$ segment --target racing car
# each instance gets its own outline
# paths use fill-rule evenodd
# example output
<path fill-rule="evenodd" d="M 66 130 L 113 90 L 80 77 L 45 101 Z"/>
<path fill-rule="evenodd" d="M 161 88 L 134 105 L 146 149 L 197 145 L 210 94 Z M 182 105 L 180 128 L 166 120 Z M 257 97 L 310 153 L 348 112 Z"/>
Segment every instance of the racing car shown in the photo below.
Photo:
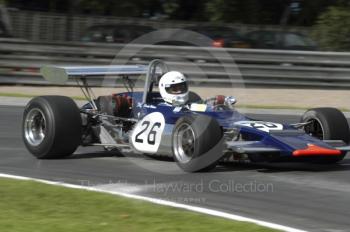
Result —
<path fill-rule="evenodd" d="M 130 151 L 141 154 L 159 155 L 172 157 L 181 169 L 187 172 L 209 171 L 215 167 L 219 161 L 227 158 L 237 161 L 264 162 L 313 162 L 330 164 L 341 161 L 349 150 L 349 127 L 346 119 L 342 112 L 334 108 L 320 108 L 310 109 L 301 117 L 301 121 L 293 124 L 284 124 L 253 119 L 239 112 L 236 108 L 236 99 L 231 96 L 218 95 L 203 100 L 197 93 L 189 91 L 186 76 L 180 72 L 169 69 L 166 63 L 160 60 L 153 60 L 147 65 L 123 65 L 70 67 L 48 66 L 42 68 L 41 73 L 46 80 L 55 84 L 63 84 L 70 80 L 76 80 L 87 99 L 83 107 L 78 107 L 74 100 L 65 96 L 41 96 L 33 98 L 25 108 L 23 118 L 23 140 L 29 152 L 39 159 L 62 158 L 73 154 L 79 146 L 102 146 L 107 150 L 116 149 L 121 152 Z M 108 76 L 124 81 L 127 91 L 119 93 L 96 97 L 89 85 L 89 80 L 99 76 Z M 144 78 L 143 91 L 134 91 L 135 77 L 140 78 Z"/>

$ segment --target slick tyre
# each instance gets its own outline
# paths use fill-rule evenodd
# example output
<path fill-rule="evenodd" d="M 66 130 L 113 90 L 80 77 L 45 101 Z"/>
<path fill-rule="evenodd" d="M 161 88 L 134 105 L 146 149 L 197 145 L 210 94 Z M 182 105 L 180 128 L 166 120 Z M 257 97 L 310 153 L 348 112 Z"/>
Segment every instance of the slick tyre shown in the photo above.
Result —
<path fill-rule="evenodd" d="M 348 144 L 350 137 L 349 126 L 346 118 L 343 113 L 339 110 L 335 108 L 315 108 L 309 110 L 305 112 L 301 119 L 302 123 L 308 122 L 309 124 L 304 127 L 306 133 L 312 136 L 322 140 L 341 140 Z"/>
<path fill-rule="evenodd" d="M 339 110 L 335 108 L 315 108 L 309 110 L 305 112 L 301 119 L 301 123 L 310 123 L 304 127 L 305 132 L 310 135 L 321 140 L 341 140 L 345 142 L 345 143 L 349 143 L 350 136 L 349 127 L 347 120 L 343 113 Z M 340 156 L 334 157 L 318 157 L 312 160 L 313 163 L 320 163 L 325 164 L 336 163 L 344 159 L 345 153 Z"/>
<path fill-rule="evenodd" d="M 209 171 L 215 168 L 218 160 L 219 159 L 213 160 L 208 163 L 202 155 L 205 154 L 218 144 L 221 140 L 223 136 L 222 129 L 216 120 L 208 116 L 197 114 L 199 115 L 189 115 L 181 117 L 176 123 L 173 130 L 172 139 L 173 155 L 176 162 L 180 168 L 187 172 L 192 172 Z M 202 156 L 204 160 L 201 160 Z"/>
<path fill-rule="evenodd" d="M 40 159 L 62 158 L 73 154 L 74 152 L 81 143 L 82 131 L 82 123 L 79 109 L 73 100 L 64 96 L 41 96 L 32 99 L 27 105 L 24 111 L 22 126 L 22 135 L 24 143 L 28 150 L 36 157 Z"/>

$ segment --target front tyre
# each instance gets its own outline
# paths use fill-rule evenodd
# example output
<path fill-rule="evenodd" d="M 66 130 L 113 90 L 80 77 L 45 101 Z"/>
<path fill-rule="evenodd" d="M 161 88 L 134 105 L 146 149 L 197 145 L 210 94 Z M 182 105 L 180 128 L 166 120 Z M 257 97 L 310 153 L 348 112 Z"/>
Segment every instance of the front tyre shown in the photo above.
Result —
<path fill-rule="evenodd" d="M 24 143 L 28 150 L 36 157 L 41 159 L 58 158 L 62 158 L 74 153 L 74 152 L 81 143 L 82 127 L 80 112 L 74 101 L 70 98 L 63 96 L 41 96 L 32 99 L 27 105 L 24 111 L 22 126 L 22 135 Z"/>
<path fill-rule="evenodd" d="M 321 140 L 341 140 L 345 142 L 345 143 L 349 143 L 350 136 L 349 127 L 347 120 L 343 113 L 339 110 L 335 108 L 315 108 L 309 110 L 305 112 L 301 119 L 301 123 L 310 123 L 304 127 L 306 133 Z"/>
<path fill-rule="evenodd" d="M 223 136 L 222 129 L 216 120 L 208 116 L 197 114 L 199 115 L 189 115 L 181 117 L 176 123 L 172 135 L 172 143 L 174 159 L 180 168 L 187 172 L 209 171 L 215 168 L 218 160 L 221 156 L 216 152 L 213 154 L 207 154 L 210 150 L 220 143 Z"/>
<path fill-rule="evenodd" d="M 346 118 L 343 113 L 339 110 L 335 108 L 317 108 L 311 109 L 305 112 L 301 119 L 301 123 L 308 123 L 304 128 L 305 132 L 310 135 L 321 140 L 341 140 L 345 142 L 345 143 L 349 143 L 350 135 L 349 126 Z M 334 157 L 319 157 L 314 159 L 314 163 L 321 163 L 325 164 L 336 163 L 344 159 L 345 153 L 340 156 Z"/>

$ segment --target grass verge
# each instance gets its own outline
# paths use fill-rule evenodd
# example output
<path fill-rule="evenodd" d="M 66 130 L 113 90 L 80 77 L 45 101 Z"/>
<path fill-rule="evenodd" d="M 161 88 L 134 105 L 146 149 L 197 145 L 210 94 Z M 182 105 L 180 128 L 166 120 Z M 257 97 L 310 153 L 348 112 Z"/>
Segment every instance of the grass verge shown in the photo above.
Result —
<path fill-rule="evenodd" d="M 14 180 L 0 177 L 0 231 L 23 232 L 34 232 L 51 231 L 49 232 L 68 231 L 78 232 L 87 231 L 95 231 L 106 232 L 125 231 L 129 232 L 138 231 L 148 232 L 149 231 L 212 231 L 235 231 L 239 232 L 252 231 L 264 232 L 275 231 L 249 223 L 233 221 L 169 207 L 156 205 L 146 202 L 119 197 L 107 194 L 67 188 L 58 186 L 49 185 L 32 181 Z"/>

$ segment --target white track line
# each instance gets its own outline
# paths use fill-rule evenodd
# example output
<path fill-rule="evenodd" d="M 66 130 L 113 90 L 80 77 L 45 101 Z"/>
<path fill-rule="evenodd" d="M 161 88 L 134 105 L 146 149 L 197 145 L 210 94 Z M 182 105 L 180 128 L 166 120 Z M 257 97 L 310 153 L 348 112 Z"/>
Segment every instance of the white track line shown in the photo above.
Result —
<path fill-rule="evenodd" d="M 269 228 L 289 232 L 306 232 L 306 231 L 269 222 L 254 219 L 233 214 L 223 212 L 216 210 L 209 209 L 196 206 L 192 206 L 188 205 L 154 198 L 148 197 L 116 191 L 112 191 L 99 189 L 95 187 L 89 187 L 58 182 L 51 181 L 40 179 L 21 176 L 5 174 L 0 173 L 0 177 L 7 178 L 22 180 L 29 180 L 43 183 L 51 185 L 61 186 L 75 189 L 79 189 L 97 192 L 106 193 L 133 199 L 142 200 L 148 202 L 154 203 L 155 204 L 167 206 L 184 209 L 191 211 L 205 214 L 219 217 L 237 221 L 248 222 L 252 223 Z"/>

